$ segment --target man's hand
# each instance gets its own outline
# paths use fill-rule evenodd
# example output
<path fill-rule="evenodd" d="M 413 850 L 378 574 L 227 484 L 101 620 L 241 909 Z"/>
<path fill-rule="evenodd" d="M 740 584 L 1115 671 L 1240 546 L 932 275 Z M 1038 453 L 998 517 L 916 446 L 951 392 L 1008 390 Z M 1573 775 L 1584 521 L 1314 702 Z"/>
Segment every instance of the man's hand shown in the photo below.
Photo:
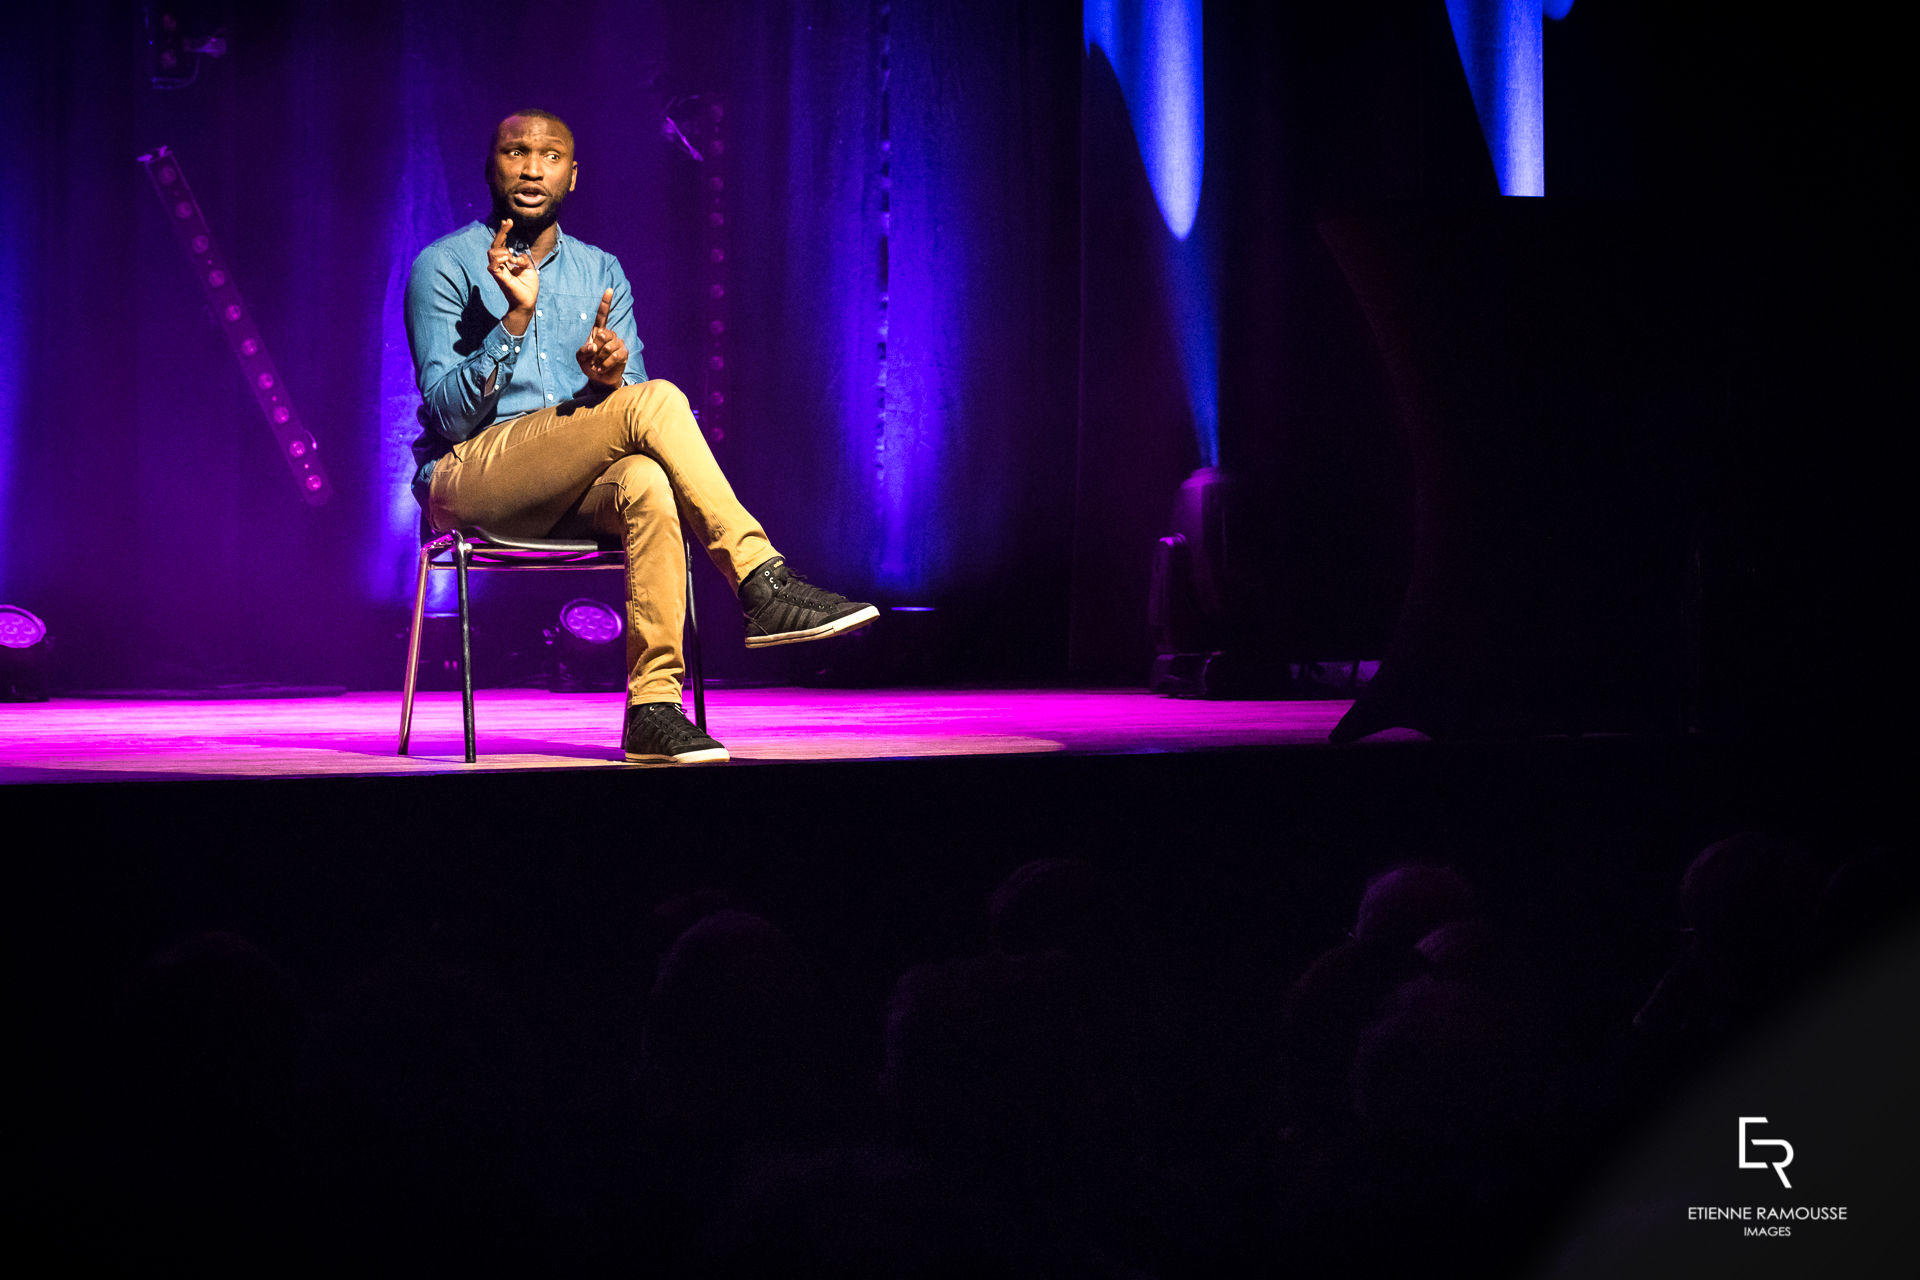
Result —
<path fill-rule="evenodd" d="M 610 286 L 603 294 L 589 339 L 576 353 L 576 359 L 583 372 L 590 381 L 609 390 L 618 389 L 622 384 L 629 353 L 620 337 L 609 329 L 607 325 L 615 292 Z"/>
<path fill-rule="evenodd" d="M 524 334 L 533 316 L 539 288 L 538 269 L 526 252 L 516 253 L 507 248 L 506 237 L 513 224 L 512 219 L 506 218 L 501 221 L 488 251 L 488 269 L 505 296 L 509 306 L 508 315 L 502 320 L 508 332 L 518 336 Z"/>

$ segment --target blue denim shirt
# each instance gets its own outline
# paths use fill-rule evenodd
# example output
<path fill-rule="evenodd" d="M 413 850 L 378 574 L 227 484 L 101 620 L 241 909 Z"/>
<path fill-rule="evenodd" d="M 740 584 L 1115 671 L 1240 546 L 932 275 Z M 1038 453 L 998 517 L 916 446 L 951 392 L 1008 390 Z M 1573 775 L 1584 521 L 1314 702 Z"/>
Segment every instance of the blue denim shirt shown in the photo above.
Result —
<path fill-rule="evenodd" d="M 524 336 L 511 336 L 501 324 L 509 303 L 486 268 L 493 229 L 477 221 L 433 242 L 418 255 L 411 269 L 405 296 L 405 324 L 422 403 L 417 415 L 424 430 L 412 448 L 419 467 L 413 486 L 420 495 L 438 458 L 487 427 L 586 394 L 590 386 L 574 355 L 588 339 L 604 289 L 615 290 L 607 325 L 630 350 L 623 381 L 630 384 L 647 380 L 633 318 L 631 288 L 616 258 L 593 246 L 559 233 L 553 252 L 541 263 L 536 312 Z"/>

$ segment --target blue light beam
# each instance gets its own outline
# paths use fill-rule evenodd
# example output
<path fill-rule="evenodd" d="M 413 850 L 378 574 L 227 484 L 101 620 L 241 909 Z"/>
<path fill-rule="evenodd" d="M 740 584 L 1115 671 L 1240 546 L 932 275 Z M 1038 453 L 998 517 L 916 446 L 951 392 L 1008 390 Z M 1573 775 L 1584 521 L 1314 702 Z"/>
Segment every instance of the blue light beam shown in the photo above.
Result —
<path fill-rule="evenodd" d="M 1085 49 L 1101 48 L 1115 73 L 1154 198 L 1174 242 L 1167 247 L 1168 280 L 1176 341 L 1183 368 L 1198 449 L 1204 466 L 1218 466 L 1218 322 L 1212 258 L 1204 236 L 1195 236 L 1205 171 L 1203 30 L 1200 0 L 1086 0 L 1082 13 Z"/>
<path fill-rule="evenodd" d="M 1575 0 L 1446 0 L 1450 25 L 1503 196 L 1538 197 L 1545 195 L 1543 18 L 1564 19 Z"/>
<path fill-rule="evenodd" d="M 1086 47 L 1100 46 L 1116 72 L 1156 201 L 1171 233 L 1183 242 L 1191 233 L 1198 215 L 1205 160 L 1201 0 L 1087 0 L 1083 12 L 1083 36 Z"/>
<path fill-rule="evenodd" d="M 421 402 L 404 327 L 404 293 L 409 269 L 416 254 L 454 222 L 434 117 L 430 59 L 421 50 L 428 37 L 410 17 L 403 111 L 404 131 L 402 170 L 386 232 L 388 276 L 381 315 L 380 418 L 371 463 L 385 488 L 380 537 L 370 541 L 363 579 L 369 599 L 386 602 L 411 599 L 419 541 L 421 512 L 408 483 L 415 467 L 410 445 L 421 429 L 416 415 Z M 453 574 L 430 575 L 429 610 L 443 613 L 453 608 Z"/>

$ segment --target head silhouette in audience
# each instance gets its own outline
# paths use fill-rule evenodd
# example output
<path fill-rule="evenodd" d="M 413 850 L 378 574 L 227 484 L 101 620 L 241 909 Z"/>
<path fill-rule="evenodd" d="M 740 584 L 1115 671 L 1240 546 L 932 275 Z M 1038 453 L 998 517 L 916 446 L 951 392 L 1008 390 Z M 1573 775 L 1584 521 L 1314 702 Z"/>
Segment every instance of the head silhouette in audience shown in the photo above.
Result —
<path fill-rule="evenodd" d="M 1138 953 L 1138 939 L 1124 901 L 1107 873 L 1085 860 L 1067 857 L 1052 857 L 1029 862 L 1012 872 L 993 890 L 988 903 L 990 945 L 996 950 L 1011 954 L 1030 954 L 1059 949 L 1098 962 L 1131 960 Z"/>
<path fill-rule="evenodd" d="M 1372 878 L 1365 887 L 1350 938 L 1319 957 L 1295 982 L 1283 1000 L 1280 1023 L 1281 1081 L 1286 1123 L 1296 1138 L 1341 1128 L 1350 1118 L 1349 1074 L 1360 1033 L 1396 985 L 1426 968 L 1415 944 L 1445 925 L 1474 918 L 1474 893 L 1463 877 L 1450 867 L 1404 863 Z"/>
<path fill-rule="evenodd" d="M 908 1146 L 954 1168 L 1030 1186 L 1106 1152 L 1113 1139 L 1116 1111 L 1125 1106 L 1125 1075 L 1114 1013 L 1073 957 L 1057 951 L 1028 956 L 989 955 L 917 967 L 898 980 L 889 1009 L 881 1085 L 898 1134 Z"/>
<path fill-rule="evenodd" d="M 1633 1019 L 1637 1031 L 1678 1048 L 1709 1049 L 1742 1027 L 1803 973 L 1812 937 L 1813 912 L 1820 881 L 1811 858 L 1797 841 L 1776 833 L 1749 830 L 1709 845 L 1695 857 L 1682 878 L 1679 895 L 1684 942 L 1682 952 Z"/>
<path fill-rule="evenodd" d="M 647 1002 L 641 1050 L 641 1081 L 647 1120 L 650 1127 L 705 1134 L 719 1140 L 775 1140 L 809 1132 L 818 1118 L 822 1101 L 824 1059 L 822 998 L 810 965 L 782 931 L 759 916 L 729 907 L 698 918 L 667 950 Z"/>
<path fill-rule="evenodd" d="M 375 1247 L 401 1249 L 407 1264 L 504 1265 L 537 1245 L 537 1233 L 514 1224 L 542 1222 L 548 1165 L 545 1078 L 535 1041 L 510 994 L 447 949 L 437 932 L 408 952 L 389 956 L 346 985 L 317 1022 L 303 1063 L 309 1164 L 321 1211 L 325 1247 L 352 1259 Z"/>
<path fill-rule="evenodd" d="M 1473 889 L 1459 872 L 1448 866 L 1404 863 L 1374 877 L 1368 882 L 1358 909 L 1352 937 L 1371 946 L 1395 950 L 1411 949 L 1420 939 L 1445 924 L 1476 918 L 1477 906 Z"/>

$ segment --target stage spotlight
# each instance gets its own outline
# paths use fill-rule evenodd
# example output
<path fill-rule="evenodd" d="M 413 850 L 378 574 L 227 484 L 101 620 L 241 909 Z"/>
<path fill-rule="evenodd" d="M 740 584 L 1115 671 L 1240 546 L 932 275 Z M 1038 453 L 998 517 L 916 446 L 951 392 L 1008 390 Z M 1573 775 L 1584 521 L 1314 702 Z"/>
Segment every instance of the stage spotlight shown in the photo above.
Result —
<path fill-rule="evenodd" d="M 9 605 L 0 605 L 0 702 L 31 702 L 48 701 L 50 697 L 46 661 L 51 642 L 45 623 L 26 609 Z"/>
<path fill-rule="evenodd" d="M 1174 531 L 1158 541 L 1147 610 L 1158 653 L 1148 679 L 1151 691 L 1177 696 L 1268 698 L 1287 695 L 1295 678 L 1287 663 L 1279 660 L 1249 604 L 1265 595 L 1258 564 L 1249 548 L 1261 544 L 1250 532 L 1249 496 L 1241 482 L 1217 467 L 1201 467 L 1181 485 L 1168 520 Z"/>
<path fill-rule="evenodd" d="M 554 692 L 612 691 L 625 685 L 624 649 L 620 642 L 625 627 L 619 612 L 603 601 L 576 597 L 561 608 L 557 627 L 544 633 L 556 659 L 548 688 Z"/>
<path fill-rule="evenodd" d="M 205 6 L 193 4 L 182 5 L 176 2 L 143 5 L 149 63 L 149 80 L 153 88 L 173 90 L 188 88 L 196 82 L 202 57 L 221 58 L 227 53 L 228 43 L 223 30 L 219 29 L 207 35 L 204 14 L 182 13 L 182 9 L 199 9 Z"/>

